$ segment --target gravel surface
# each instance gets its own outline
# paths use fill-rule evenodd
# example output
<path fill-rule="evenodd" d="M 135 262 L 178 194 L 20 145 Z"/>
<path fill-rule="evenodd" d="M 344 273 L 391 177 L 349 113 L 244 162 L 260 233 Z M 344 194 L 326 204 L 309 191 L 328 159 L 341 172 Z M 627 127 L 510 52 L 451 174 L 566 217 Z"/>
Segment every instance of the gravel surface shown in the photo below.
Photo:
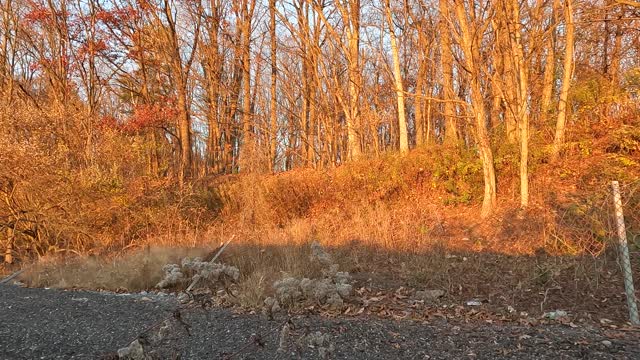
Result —
<path fill-rule="evenodd" d="M 312 315 L 270 320 L 261 315 L 236 314 L 227 309 L 183 308 L 177 312 L 179 306 L 174 297 L 145 294 L 122 295 L 98 292 L 33 289 L 2 285 L 0 289 L 0 359 L 117 359 L 117 350 L 127 345 L 140 336 L 149 355 L 162 359 L 178 358 L 187 359 L 485 359 L 640 359 L 640 337 L 638 332 L 586 327 L 573 327 L 561 325 L 531 327 L 513 324 L 463 323 L 394 321 L 370 318 L 329 318 Z M 159 331 L 159 324 L 166 324 L 170 331 L 160 340 L 153 343 L 151 334 Z"/>

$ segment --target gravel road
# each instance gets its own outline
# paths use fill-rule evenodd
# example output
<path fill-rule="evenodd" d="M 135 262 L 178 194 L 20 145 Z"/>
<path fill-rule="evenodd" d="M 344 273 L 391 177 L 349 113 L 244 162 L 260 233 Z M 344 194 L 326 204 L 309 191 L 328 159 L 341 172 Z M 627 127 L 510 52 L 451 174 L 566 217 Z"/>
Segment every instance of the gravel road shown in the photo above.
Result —
<path fill-rule="evenodd" d="M 571 327 L 563 325 L 529 327 L 515 324 L 463 323 L 425 323 L 364 318 L 329 318 L 312 315 L 270 320 L 261 315 L 235 314 L 227 309 L 184 308 L 178 312 L 179 305 L 173 296 L 145 295 L 123 295 L 107 293 L 35 289 L 1 285 L 0 290 L 0 359 L 117 359 L 117 350 L 127 345 L 140 336 L 148 354 L 156 358 L 207 359 L 515 359 L 640 359 L 640 333 L 633 331 L 618 331 L 587 327 Z M 161 331 L 158 324 L 165 324 L 168 332 L 154 344 L 148 334 Z M 282 328 L 286 326 L 289 330 L 284 337 Z"/>

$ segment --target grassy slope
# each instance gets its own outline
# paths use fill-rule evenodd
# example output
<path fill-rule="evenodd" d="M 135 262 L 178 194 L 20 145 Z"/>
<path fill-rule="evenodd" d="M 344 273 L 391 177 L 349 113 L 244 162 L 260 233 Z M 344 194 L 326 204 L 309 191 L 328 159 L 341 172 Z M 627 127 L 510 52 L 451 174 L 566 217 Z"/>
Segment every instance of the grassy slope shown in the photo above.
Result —
<path fill-rule="evenodd" d="M 624 318 L 624 307 L 618 270 L 612 253 L 605 250 L 614 233 L 610 220 L 609 180 L 616 179 L 623 181 L 628 198 L 630 236 L 638 232 L 638 195 L 633 192 L 637 187 L 640 137 L 636 128 L 623 127 L 587 141 L 568 144 L 566 157 L 559 164 L 546 164 L 544 153 L 533 153 L 531 188 L 533 204 L 527 211 L 518 210 L 517 159 L 512 148 L 505 146 L 497 150 L 500 206 L 492 217 L 483 221 L 478 218 L 482 181 L 480 164 L 473 152 L 439 147 L 415 150 L 404 158 L 394 154 L 352 163 L 327 171 L 301 169 L 274 175 L 249 174 L 203 179 L 187 194 L 161 190 L 139 190 L 135 200 L 128 199 L 127 211 L 135 216 L 114 215 L 118 224 L 124 222 L 129 230 L 138 228 L 139 236 L 120 232 L 121 242 L 109 241 L 105 246 L 95 245 L 96 252 L 107 256 L 75 259 L 62 266 L 58 261 L 42 261 L 23 277 L 32 285 L 140 289 L 147 288 L 158 280 L 162 264 L 175 260 L 184 254 L 202 254 L 223 240 L 233 237 L 235 241 L 221 260 L 240 267 L 241 273 L 238 302 L 255 306 L 271 291 L 270 284 L 284 273 L 309 276 L 316 270 L 308 266 L 309 253 L 308 244 L 315 240 L 330 248 L 343 268 L 352 273 L 362 286 L 390 292 L 402 287 L 421 289 L 436 288 L 447 291 L 446 301 L 460 302 L 475 297 L 487 299 L 496 306 L 512 306 L 530 311 L 564 308 L 587 314 L 597 306 L 604 306 L 610 317 Z M 124 248 L 142 248 L 152 246 L 141 252 L 119 252 Z M 118 233 L 112 225 L 107 231 Z"/>

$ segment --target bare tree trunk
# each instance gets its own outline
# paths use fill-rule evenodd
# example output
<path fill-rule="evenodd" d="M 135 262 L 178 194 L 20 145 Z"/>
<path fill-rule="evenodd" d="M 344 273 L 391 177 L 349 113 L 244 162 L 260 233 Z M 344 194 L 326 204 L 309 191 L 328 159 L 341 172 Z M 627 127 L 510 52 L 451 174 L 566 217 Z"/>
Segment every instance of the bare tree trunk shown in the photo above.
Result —
<path fill-rule="evenodd" d="M 611 57 L 611 63 L 609 69 L 609 75 L 610 79 L 613 89 L 618 89 L 620 78 L 620 64 L 622 55 L 622 45 L 623 29 L 621 25 L 617 23 L 615 30 L 613 51 Z"/>
<path fill-rule="evenodd" d="M 255 0 L 243 0 L 242 7 L 242 21 L 241 25 L 242 31 L 242 71 L 243 75 L 242 116 L 242 124 L 243 136 L 241 152 L 241 156 L 243 171 L 250 171 L 254 170 L 255 162 L 255 141 L 252 123 L 251 88 L 251 55 L 250 51 L 251 47 L 251 36 L 252 28 L 251 23 L 255 6 Z"/>
<path fill-rule="evenodd" d="M 156 129 L 151 129 L 151 141 L 152 145 L 151 152 L 151 176 L 157 177 L 159 173 L 160 163 L 160 158 L 159 160 L 160 155 L 158 149 L 158 143 L 157 138 Z"/>
<path fill-rule="evenodd" d="M 557 160 L 565 140 L 567 109 L 568 96 L 573 70 L 574 42 L 574 29 L 572 0 L 565 0 L 565 21 L 566 25 L 565 48 L 565 53 L 563 69 L 563 75 L 562 86 L 560 92 L 558 109 L 558 113 L 551 160 L 553 161 Z"/>
<path fill-rule="evenodd" d="M 425 143 L 425 117 L 423 113 L 424 93 L 424 79 L 426 71 L 426 61 L 422 60 L 420 64 L 417 76 L 416 83 L 414 99 L 415 125 L 415 135 L 416 147 L 422 147 Z"/>
<path fill-rule="evenodd" d="M 13 252 L 14 234 L 13 229 L 9 226 L 8 225 L 6 230 L 7 236 L 7 243 L 5 247 L 4 260 L 5 264 L 12 264 L 13 262 Z"/>
<path fill-rule="evenodd" d="M 312 97 L 313 89 L 312 87 L 313 77 L 311 66 L 311 59 L 313 50 L 311 42 L 308 7 L 308 3 L 304 0 L 295 5 L 298 17 L 298 27 L 302 68 L 302 76 L 301 80 L 302 84 L 302 106 L 300 110 L 300 125 L 303 130 L 303 162 L 305 166 L 311 166 L 314 153 L 314 149 L 312 109 Z"/>
<path fill-rule="evenodd" d="M 177 104 L 178 108 L 178 131 L 180 139 L 180 155 L 181 153 L 179 180 L 181 184 L 187 179 L 189 179 L 191 175 L 192 162 L 191 143 L 191 126 L 186 96 L 185 91 L 178 89 L 178 100 Z"/>
<path fill-rule="evenodd" d="M 208 125 L 207 159 L 206 166 L 208 171 L 212 169 L 218 173 L 221 159 L 220 152 L 220 139 L 221 135 L 220 126 L 220 119 L 221 113 L 219 104 L 221 83 L 222 67 L 218 38 L 220 29 L 221 13 L 220 5 L 217 0 L 210 0 L 211 16 L 211 20 L 207 22 L 209 38 L 209 43 L 205 51 L 206 60 L 204 61 L 206 86 L 208 93 L 208 111 L 207 115 Z"/>
<path fill-rule="evenodd" d="M 516 106 L 516 111 L 518 119 L 520 143 L 520 193 L 521 207 L 526 208 L 529 203 L 528 167 L 529 119 L 529 99 L 528 68 L 525 62 L 520 23 L 520 9 L 518 0 L 510 0 L 507 3 L 507 21 L 509 24 L 511 49 L 515 71 L 513 75 L 516 80 L 517 101 Z"/>
<path fill-rule="evenodd" d="M 445 121 L 444 143 L 448 145 L 457 145 L 460 139 L 458 130 L 453 101 L 455 97 L 453 81 L 453 57 L 451 47 L 451 37 L 449 27 L 446 22 L 450 17 L 447 0 L 439 0 L 440 18 L 438 25 L 440 36 L 440 51 L 441 49 L 440 64 L 443 75 L 442 79 L 443 95 L 443 113 Z"/>
<path fill-rule="evenodd" d="M 230 94 L 228 96 L 228 102 L 226 120 L 224 124 L 225 139 L 224 152 L 226 157 L 225 166 L 225 173 L 233 173 L 236 164 L 234 147 L 237 140 L 237 133 L 235 130 L 237 121 L 238 105 L 242 94 L 243 68 L 243 48 L 242 44 L 243 38 L 243 31 L 242 26 L 238 24 L 235 31 L 234 38 L 234 65 L 232 73 L 232 81 Z M 241 15 L 239 13 L 234 15 L 239 19 Z"/>
<path fill-rule="evenodd" d="M 270 56 L 271 62 L 270 89 L 270 101 L 269 105 L 270 117 L 269 152 L 271 164 L 271 170 L 274 172 L 277 164 L 277 87 L 277 46 L 275 12 L 276 0 L 269 0 L 270 24 L 270 48 L 271 52 Z"/>
<path fill-rule="evenodd" d="M 400 60 L 397 42 L 390 4 L 390 0 L 385 0 L 385 14 L 389 30 L 393 62 L 393 71 L 395 83 L 395 89 L 397 97 L 397 101 L 399 142 L 399 149 L 402 154 L 406 154 L 409 150 L 407 126 L 406 118 L 404 90 L 400 66 Z"/>
<path fill-rule="evenodd" d="M 491 214 L 496 204 L 496 181 L 494 165 L 493 153 L 491 149 L 486 123 L 486 113 L 481 84 L 481 76 L 478 62 L 481 60 L 480 51 L 480 42 L 477 36 L 474 36 L 470 28 L 462 1 L 455 1 L 455 10 L 460 32 L 460 40 L 464 58 L 465 68 L 469 72 L 472 106 L 476 124 L 476 134 L 477 142 L 483 166 L 484 190 L 484 195 L 481 213 L 481 217 L 486 218 Z"/>
<path fill-rule="evenodd" d="M 543 78 L 543 86 L 540 105 L 540 120 L 542 124 L 546 123 L 549 114 L 552 96 L 553 95 L 555 72 L 555 45 L 554 36 L 550 35 L 546 42 L 546 51 Z"/>
<path fill-rule="evenodd" d="M 188 60 L 183 62 L 182 58 L 183 52 L 180 45 L 179 36 L 177 32 L 177 23 L 173 13 L 172 4 L 168 0 L 164 0 L 162 9 L 166 21 L 167 27 L 163 29 L 167 47 L 168 46 L 167 61 L 170 65 L 176 91 L 178 112 L 177 126 L 180 143 L 179 183 L 181 187 L 185 180 L 191 178 L 193 166 L 191 130 L 190 107 L 190 103 L 188 97 L 188 83 L 189 71 L 196 52 L 199 39 L 199 31 L 200 27 L 199 22 L 196 26 L 190 54 Z M 155 21 L 160 21 L 157 16 Z"/>
<path fill-rule="evenodd" d="M 348 148 L 349 156 L 352 160 L 359 158 L 361 154 L 360 143 L 356 129 L 360 121 L 359 103 L 360 93 L 360 74 L 359 51 L 359 0 L 356 0 L 357 6 L 357 14 L 351 14 L 352 18 L 348 32 L 349 63 L 348 67 L 349 77 L 349 109 L 347 117 L 347 126 Z"/>

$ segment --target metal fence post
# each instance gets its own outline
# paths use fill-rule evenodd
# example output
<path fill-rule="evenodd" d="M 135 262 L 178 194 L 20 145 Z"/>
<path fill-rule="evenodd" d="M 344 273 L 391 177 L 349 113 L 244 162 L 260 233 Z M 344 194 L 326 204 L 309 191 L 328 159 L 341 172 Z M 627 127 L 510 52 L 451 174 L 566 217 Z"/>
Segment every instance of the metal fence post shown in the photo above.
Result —
<path fill-rule="evenodd" d="M 630 262 L 629 252 L 627 243 L 626 230 L 624 219 L 622 203 L 618 181 L 612 181 L 612 187 L 614 202 L 618 235 L 619 239 L 619 255 L 622 268 L 628 308 L 630 320 L 633 325 L 640 325 L 640 321 L 637 307 L 632 272 Z"/>

